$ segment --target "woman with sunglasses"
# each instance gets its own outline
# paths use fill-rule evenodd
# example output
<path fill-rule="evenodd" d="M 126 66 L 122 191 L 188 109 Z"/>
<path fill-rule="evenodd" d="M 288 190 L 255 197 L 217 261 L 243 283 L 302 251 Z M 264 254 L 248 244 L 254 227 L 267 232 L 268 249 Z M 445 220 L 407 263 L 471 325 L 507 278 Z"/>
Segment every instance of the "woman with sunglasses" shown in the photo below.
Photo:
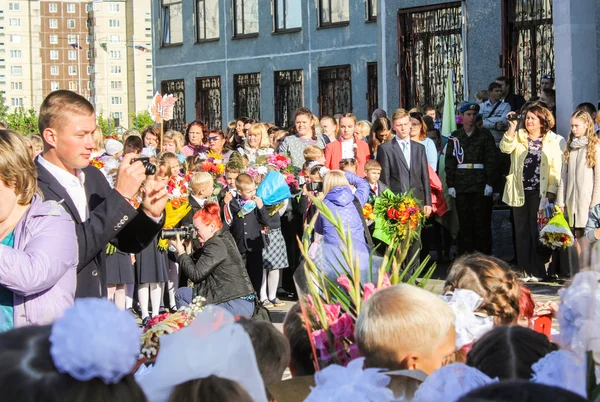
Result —
<path fill-rule="evenodd" d="M 221 155 L 224 164 L 228 163 L 233 151 L 227 147 L 227 140 L 222 130 L 212 130 L 208 133 L 207 140 L 208 150 L 199 157 L 206 160 L 208 152 L 215 153 Z"/>

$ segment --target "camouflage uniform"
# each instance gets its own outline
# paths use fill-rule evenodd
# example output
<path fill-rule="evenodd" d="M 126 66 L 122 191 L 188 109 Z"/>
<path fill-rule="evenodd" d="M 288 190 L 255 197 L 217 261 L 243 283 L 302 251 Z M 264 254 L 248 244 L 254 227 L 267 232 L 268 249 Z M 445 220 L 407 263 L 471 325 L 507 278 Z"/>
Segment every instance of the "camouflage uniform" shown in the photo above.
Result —
<path fill-rule="evenodd" d="M 488 130 L 475 127 L 473 132 L 469 137 L 462 128 L 453 132 L 448 142 L 445 155 L 446 159 L 445 166 L 447 187 L 456 189 L 456 207 L 460 229 L 458 236 L 458 254 L 477 252 L 491 254 L 491 216 L 490 209 L 492 201 L 492 196 L 484 197 L 485 185 L 493 186 L 496 178 L 497 162 L 497 151 L 494 138 Z M 454 155 L 454 151 L 457 144 L 462 148 L 462 160 L 459 167 L 459 155 Z M 475 165 L 483 165 L 483 168 Z"/>

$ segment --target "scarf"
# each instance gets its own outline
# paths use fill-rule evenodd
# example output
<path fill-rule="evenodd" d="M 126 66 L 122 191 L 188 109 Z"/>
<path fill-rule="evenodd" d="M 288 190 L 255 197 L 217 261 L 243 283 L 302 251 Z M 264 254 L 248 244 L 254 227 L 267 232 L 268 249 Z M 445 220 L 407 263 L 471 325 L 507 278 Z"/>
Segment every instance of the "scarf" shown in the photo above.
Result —
<path fill-rule="evenodd" d="M 572 137 L 572 139 L 570 145 L 570 149 L 576 150 L 587 146 L 589 141 L 587 136 L 583 136 L 585 137 Z"/>

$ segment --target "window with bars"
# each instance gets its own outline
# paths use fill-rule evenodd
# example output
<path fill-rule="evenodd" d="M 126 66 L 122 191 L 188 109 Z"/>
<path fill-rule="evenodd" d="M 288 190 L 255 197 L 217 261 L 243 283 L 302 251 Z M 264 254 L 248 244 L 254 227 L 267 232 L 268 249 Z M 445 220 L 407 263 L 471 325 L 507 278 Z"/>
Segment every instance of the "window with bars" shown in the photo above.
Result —
<path fill-rule="evenodd" d="M 196 40 L 199 42 L 204 41 L 217 40 L 219 37 L 219 0 L 196 0 Z"/>
<path fill-rule="evenodd" d="M 319 110 L 320 116 L 342 114 L 352 112 L 352 91 L 351 68 L 350 64 L 341 66 L 319 68 Z"/>
<path fill-rule="evenodd" d="M 259 31 L 258 20 L 258 0 L 233 0 L 234 22 L 233 24 L 234 28 L 234 37 L 238 37 L 257 36 Z"/>
<path fill-rule="evenodd" d="M 503 69 L 504 75 L 510 78 L 514 85 L 514 92 L 521 95 L 527 99 L 531 97 L 540 95 L 541 76 L 548 74 L 555 77 L 555 65 L 553 19 L 553 0 L 504 0 L 503 8 L 504 12 L 503 22 L 505 35 L 503 39 Z"/>
<path fill-rule="evenodd" d="M 260 121 L 261 101 L 261 73 L 247 73 L 245 74 L 238 74 L 234 75 L 234 106 L 235 118 L 242 117 L 247 117 Z"/>
<path fill-rule="evenodd" d="M 299 31 L 302 25 L 302 5 L 300 1 L 296 0 L 274 0 L 274 32 Z"/>
<path fill-rule="evenodd" d="M 178 98 L 174 105 L 173 114 L 173 119 L 165 122 L 164 130 L 173 129 L 184 133 L 184 128 L 186 120 L 185 117 L 185 84 L 183 79 L 179 79 L 175 80 L 161 81 L 161 91 L 162 95 L 171 94 Z"/>
<path fill-rule="evenodd" d="M 162 0 L 161 15 L 161 31 L 162 45 L 166 46 L 174 44 L 181 44 L 183 41 L 183 29 L 182 8 L 182 4 L 181 0 Z"/>
<path fill-rule="evenodd" d="M 286 129 L 294 123 L 294 114 L 296 109 L 303 106 L 303 70 L 287 70 L 285 71 L 275 71 L 274 76 L 274 94 L 275 116 L 275 124 L 279 127 Z"/>
<path fill-rule="evenodd" d="M 339 25 L 345 25 L 349 23 L 349 0 L 319 0 L 319 23 L 320 27 L 334 26 Z"/>
<path fill-rule="evenodd" d="M 377 66 L 377 62 L 371 62 L 367 64 L 367 94 L 368 116 L 370 117 L 373 113 L 378 107 L 378 81 Z"/>
<path fill-rule="evenodd" d="M 444 97 L 444 89 L 449 69 L 453 69 L 454 77 L 455 100 L 464 100 L 464 74 L 462 24 L 462 6 L 460 2 L 403 10 L 398 13 L 399 23 L 399 29 L 400 101 L 400 106 L 406 109 L 423 106 L 427 104 L 434 105 L 438 104 Z"/>
<path fill-rule="evenodd" d="M 221 129 L 222 127 L 221 85 L 221 80 L 220 76 L 216 76 L 212 77 L 206 77 L 196 78 L 196 120 L 201 120 L 207 125 L 209 129 Z"/>

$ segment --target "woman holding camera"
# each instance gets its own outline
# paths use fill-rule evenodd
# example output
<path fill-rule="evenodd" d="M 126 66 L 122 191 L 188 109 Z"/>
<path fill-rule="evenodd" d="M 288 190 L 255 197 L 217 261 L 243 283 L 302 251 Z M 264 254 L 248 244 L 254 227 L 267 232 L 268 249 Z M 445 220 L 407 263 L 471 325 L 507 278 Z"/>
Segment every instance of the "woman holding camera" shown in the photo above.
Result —
<path fill-rule="evenodd" d="M 256 296 L 235 241 L 230 232 L 222 229 L 222 223 L 218 204 L 214 202 L 207 202 L 194 216 L 194 225 L 198 239 L 203 245 L 199 250 L 191 250 L 191 244 L 190 240 L 185 241 L 178 236 L 170 242 L 176 249 L 178 255 L 177 259 L 181 272 L 193 282 L 193 288 L 181 288 L 177 291 L 178 307 L 188 305 L 194 297 L 199 296 L 206 298 L 207 303 L 218 305 L 226 309 L 236 316 L 253 317 Z"/>
<path fill-rule="evenodd" d="M 537 215 L 542 199 L 554 204 L 560 181 L 565 145 L 564 139 L 551 131 L 554 126 L 554 118 L 549 110 L 539 105 L 531 105 L 524 113 L 525 127 L 517 130 L 518 120 L 514 118 L 514 112 L 508 113 L 509 130 L 504 134 L 499 150 L 511 156 L 511 167 L 506 179 L 503 201 L 513 208 L 516 242 L 517 264 L 525 273 L 525 280 L 536 282 L 546 276 L 545 265 L 549 258 L 549 250 L 543 249 L 539 241 L 539 233 L 537 223 Z"/>

